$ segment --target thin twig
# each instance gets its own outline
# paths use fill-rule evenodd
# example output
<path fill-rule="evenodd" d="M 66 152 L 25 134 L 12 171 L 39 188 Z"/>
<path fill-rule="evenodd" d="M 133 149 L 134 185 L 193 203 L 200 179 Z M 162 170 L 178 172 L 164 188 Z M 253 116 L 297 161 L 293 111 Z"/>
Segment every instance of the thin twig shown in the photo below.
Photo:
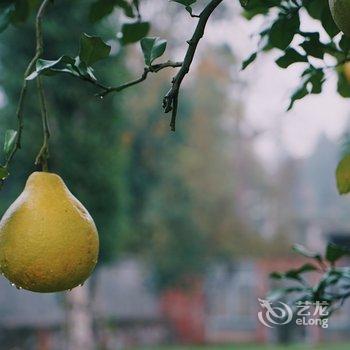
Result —
<path fill-rule="evenodd" d="M 8 157 L 4 166 L 7 168 L 16 153 L 21 147 L 21 140 L 23 128 L 23 117 L 24 101 L 26 96 L 27 90 L 27 82 L 26 77 L 31 73 L 35 66 L 36 62 L 41 55 L 43 51 L 42 28 L 41 29 L 42 19 L 46 8 L 50 1 L 51 0 L 44 0 L 39 8 L 36 18 L 36 51 L 34 56 L 27 67 L 25 71 L 18 105 L 16 115 L 18 122 L 16 139 L 15 144 L 11 152 Z"/>
<path fill-rule="evenodd" d="M 200 14 L 198 23 L 192 37 L 188 42 L 189 47 L 185 56 L 183 64 L 177 75 L 173 78 L 172 83 L 172 87 L 169 91 L 165 96 L 163 100 L 163 108 L 165 113 L 172 111 L 172 116 L 170 126 L 172 131 L 175 131 L 177 112 L 179 92 L 183 79 L 187 75 L 189 71 L 195 55 L 197 47 L 200 41 L 204 34 L 207 22 L 213 12 L 217 7 L 224 0 L 212 0 L 204 9 Z"/>
<path fill-rule="evenodd" d="M 96 95 L 102 98 L 109 94 L 113 92 L 119 92 L 134 85 L 141 83 L 147 79 L 149 73 L 156 73 L 166 68 L 175 68 L 183 66 L 183 62 L 179 62 L 167 61 L 167 62 L 144 67 L 143 74 L 138 78 L 134 80 L 118 86 L 114 87 L 106 87 L 102 85 L 94 80 L 87 77 L 81 77 L 82 80 L 88 81 L 102 89 L 102 91 Z"/>
<path fill-rule="evenodd" d="M 49 130 L 48 117 L 46 102 L 44 90 L 42 81 L 41 77 L 37 77 L 37 84 L 39 95 L 41 113 L 42 117 L 43 131 L 43 144 L 36 158 L 35 165 L 42 164 L 42 171 L 48 171 L 49 146 L 50 132 Z"/>

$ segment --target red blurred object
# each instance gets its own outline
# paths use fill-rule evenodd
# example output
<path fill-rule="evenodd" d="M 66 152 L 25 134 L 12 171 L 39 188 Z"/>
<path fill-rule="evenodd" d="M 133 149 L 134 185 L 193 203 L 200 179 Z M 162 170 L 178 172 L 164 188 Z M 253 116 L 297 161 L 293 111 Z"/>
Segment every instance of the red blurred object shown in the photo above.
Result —
<path fill-rule="evenodd" d="M 205 320 L 203 287 L 201 282 L 198 282 L 194 284 L 193 283 L 190 289 L 180 289 L 178 288 L 165 291 L 161 297 L 161 307 L 163 315 L 169 323 L 174 335 L 178 341 L 182 343 L 201 344 L 205 342 Z"/>

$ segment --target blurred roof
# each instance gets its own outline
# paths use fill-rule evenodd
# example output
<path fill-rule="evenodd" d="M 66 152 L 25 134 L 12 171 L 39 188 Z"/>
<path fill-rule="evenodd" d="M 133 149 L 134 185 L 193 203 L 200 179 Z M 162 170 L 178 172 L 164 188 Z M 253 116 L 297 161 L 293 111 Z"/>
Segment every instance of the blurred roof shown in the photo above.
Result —
<path fill-rule="evenodd" d="M 101 268 L 97 273 L 96 310 L 96 314 L 102 318 L 118 321 L 132 321 L 157 320 L 160 315 L 156 296 L 152 294 L 145 284 L 145 281 L 148 274 L 144 266 L 133 260 L 124 260 L 116 265 Z M 63 293 L 42 294 L 19 290 L 11 286 L 5 278 L 0 278 L 0 328 L 52 328 L 58 326 L 62 323 L 64 318 L 63 301 Z"/>

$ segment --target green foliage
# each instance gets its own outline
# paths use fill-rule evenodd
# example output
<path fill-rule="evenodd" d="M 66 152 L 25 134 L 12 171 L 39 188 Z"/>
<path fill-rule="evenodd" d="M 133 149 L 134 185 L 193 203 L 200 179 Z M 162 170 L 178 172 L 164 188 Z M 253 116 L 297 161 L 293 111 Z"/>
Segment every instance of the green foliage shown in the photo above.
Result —
<path fill-rule="evenodd" d="M 348 283 L 350 276 L 350 267 L 336 267 L 336 263 L 342 258 L 350 255 L 350 250 L 332 243 L 328 243 L 324 255 L 317 253 L 311 252 L 306 248 L 300 245 L 294 246 L 294 251 L 303 256 L 314 260 L 313 264 L 308 263 L 296 269 L 289 270 L 283 273 L 277 272 L 271 273 L 270 278 L 277 280 L 283 280 L 299 284 L 272 290 L 269 294 L 269 299 L 274 300 L 284 297 L 290 297 L 294 294 L 293 302 L 298 301 L 320 302 L 325 301 L 328 303 L 329 314 L 333 313 L 342 306 L 346 299 L 350 297 L 350 287 Z M 319 280 L 312 286 L 304 274 L 312 272 L 317 272 L 322 274 Z"/>
<path fill-rule="evenodd" d="M 249 57 L 243 64 L 244 69 L 250 65 L 258 56 L 259 52 L 277 49 L 284 51 L 282 56 L 276 60 L 278 66 L 285 69 L 296 63 L 303 64 L 307 66 L 301 76 L 301 82 L 292 95 L 288 110 L 292 108 L 295 102 L 311 94 L 320 94 L 325 80 L 325 70 L 330 68 L 325 64 L 324 59 L 325 54 L 333 56 L 336 63 L 333 68 L 336 72 L 348 59 L 349 47 L 350 39 L 343 35 L 341 36 L 340 40 L 336 37 L 339 31 L 332 18 L 327 0 L 286 1 L 278 0 L 265 1 L 255 0 L 251 0 L 243 3 L 245 17 L 251 19 L 258 15 L 262 15 L 267 18 L 270 24 L 265 29 L 260 32 L 260 42 L 258 50 Z M 300 15 L 303 10 L 313 19 L 318 21 L 328 35 L 328 39 L 325 42 L 321 41 L 319 32 L 303 32 L 300 25 Z M 338 74 L 338 92 L 345 97 L 350 97 L 350 87 L 343 74 Z"/>
<path fill-rule="evenodd" d="M 28 80 L 32 80 L 36 78 L 41 74 L 49 76 L 61 73 L 67 73 L 83 79 L 87 78 L 92 80 L 96 80 L 91 66 L 97 62 L 108 57 L 110 53 L 111 47 L 104 42 L 100 37 L 83 34 L 80 44 L 80 48 L 78 56 L 74 58 L 65 55 L 56 60 L 51 60 L 37 59 L 36 64 L 35 71 L 26 78 Z"/>

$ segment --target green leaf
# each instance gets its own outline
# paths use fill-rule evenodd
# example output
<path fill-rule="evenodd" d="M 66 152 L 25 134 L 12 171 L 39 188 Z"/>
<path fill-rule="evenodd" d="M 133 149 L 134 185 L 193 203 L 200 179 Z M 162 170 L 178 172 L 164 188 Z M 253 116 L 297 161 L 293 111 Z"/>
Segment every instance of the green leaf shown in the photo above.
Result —
<path fill-rule="evenodd" d="M 307 89 L 307 87 L 305 83 L 304 83 L 292 94 L 290 103 L 287 109 L 287 111 L 291 110 L 293 107 L 296 101 L 301 99 L 308 95 L 309 93 Z"/>
<path fill-rule="evenodd" d="M 41 59 L 37 60 L 36 64 L 36 68 L 34 72 L 27 76 L 26 80 L 33 80 L 38 76 L 42 74 L 47 75 L 53 75 L 59 73 L 67 73 L 75 75 L 79 75 L 79 72 L 75 66 L 75 60 L 68 56 L 61 56 L 60 58 L 54 61 Z"/>
<path fill-rule="evenodd" d="M 348 52 L 350 49 L 350 38 L 347 36 L 343 34 L 340 41 L 339 42 L 339 46 L 342 50 L 343 52 L 348 53 Z"/>
<path fill-rule="evenodd" d="M 119 7 L 123 9 L 124 13 L 127 17 L 134 18 L 135 16 L 133 9 L 129 2 L 125 0 L 98 0 L 92 4 L 90 8 L 89 17 L 90 21 L 95 22 L 96 22 L 111 14 L 113 11 L 115 7 Z"/>
<path fill-rule="evenodd" d="M 340 95 L 345 98 L 349 98 L 350 96 L 350 85 L 345 75 L 343 70 L 342 70 L 338 72 L 338 77 L 337 90 Z"/>
<path fill-rule="evenodd" d="M 319 33 L 309 33 L 309 34 L 306 41 L 299 45 L 303 48 L 307 55 L 311 56 L 316 58 L 323 59 L 325 53 L 324 46 L 320 41 Z"/>
<path fill-rule="evenodd" d="M 156 59 L 160 57 L 164 54 L 167 45 L 167 41 L 158 37 L 146 37 L 141 40 L 141 47 L 143 52 L 144 58 L 146 65 L 150 66 L 153 62 Z"/>
<path fill-rule="evenodd" d="M 299 53 L 295 50 L 291 48 L 288 48 L 285 52 L 285 54 L 278 59 L 276 61 L 277 65 L 281 67 L 282 68 L 287 68 L 291 65 L 295 63 L 302 62 L 308 62 L 307 56 L 303 55 Z"/>
<path fill-rule="evenodd" d="M 187 7 L 192 5 L 192 4 L 196 3 L 196 0 L 172 0 L 170 1 L 175 2 L 183 5 Z"/>
<path fill-rule="evenodd" d="M 342 195 L 350 192 L 350 154 L 346 154 L 339 163 L 336 170 L 336 180 L 338 192 Z"/>
<path fill-rule="evenodd" d="M 300 280 L 300 275 L 306 272 L 318 271 L 318 268 L 311 264 L 304 264 L 304 265 L 297 269 L 292 269 L 284 273 L 285 278 L 294 279 Z"/>
<path fill-rule="evenodd" d="M 0 180 L 4 180 L 9 176 L 9 172 L 8 172 L 7 168 L 6 168 L 2 166 L 0 166 Z"/>
<path fill-rule="evenodd" d="M 7 130 L 5 134 L 4 149 L 4 151 L 7 158 L 12 151 L 15 145 L 17 135 L 17 131 L 13 130 Z"/>
<path fill-rule="evenodd" d="M 338 27 L 336 25 L 331 14 L 329 6 L 325 6 L 322 14 L 321 21 L 322 25 L 326 31 L 328 35 L 332 38 L 337 35 L 340 31 Z"/>
<path fill-rule="evenodd" d="M 299 13 L 295 13 L 291 16 L 280 16 L 273 24 L 270 29 L 269 34 L 269 40 L 272 45 L 277 48 L 284 50 L 289 46 L 293 39 L 295 34 L 299 30 L 300 24 Z"/>
<path fill-rule="evenodd" d="M 100 0 L 93 3 L 92 4 L 90 8 L 89 18 L 91 22 L 95 23 L 96 22 L 111 14 L 113 12 L 114 8 L 114 3 L 113 1 L 105 0 Z"/>
<path fill-rule="evenodd" d="M 100 37 L 94 36 L 90 36 L 84 33 L 82 37 L 81 36 L 79 55 L 80 60 L 88 66 L 90 66 L 99 61 L 108 57 L 110 53 L 111 47 L 104 42 Z"/>
<path fill-rule="evenodd" d="M 243 60 L 242 66 L 242 70 L 246 69 L 249 65 L 255 61 L 257 57 L 257 52 L 254 53 L 250 55 L 252 56 L 248 57 L 244 62 Z"/>
<path fill-rule="evenodd" d="M 350 250 L 346 248 L 342 247 L 332 243 L 329 243 L 326 249 L 326 258 L 330 263 L 334 263 L 338 260 L 344 256 L 349 255 L 350 255 Z"/>
<path fill-rule="evenodd" d="M 123 46 L 124 45 L 134 43 L 140 40 L 145 37 L 148 33 L 150 29 L 150 23 L 148 22 L 136 22 L 132 23 L 127 23 L 123 24 L 122 29 L 118 36 Z"/>

